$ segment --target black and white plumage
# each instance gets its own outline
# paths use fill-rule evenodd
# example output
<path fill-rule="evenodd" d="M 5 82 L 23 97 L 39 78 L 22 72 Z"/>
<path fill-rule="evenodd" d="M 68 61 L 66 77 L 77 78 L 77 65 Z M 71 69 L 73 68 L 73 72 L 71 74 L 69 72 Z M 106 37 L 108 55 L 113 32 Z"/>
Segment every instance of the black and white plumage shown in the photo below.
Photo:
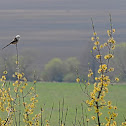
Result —
<path fill-rule="evenodd" d="M 16 35 L 16 36 L 9 44 L 2 48 L 3 49 L 12 44 L 17 44 L 20 38 L 20 35 Z"/>

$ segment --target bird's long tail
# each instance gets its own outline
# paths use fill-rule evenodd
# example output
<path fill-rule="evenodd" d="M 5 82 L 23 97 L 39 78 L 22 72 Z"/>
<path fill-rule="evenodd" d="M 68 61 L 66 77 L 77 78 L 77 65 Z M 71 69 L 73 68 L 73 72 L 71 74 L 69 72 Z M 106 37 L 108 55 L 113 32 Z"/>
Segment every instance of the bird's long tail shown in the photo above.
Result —
<path fill-rule="evenodd" d="M 2 48 L 2 50 L 11 44 L 10 42 L 9 44 Z"/>

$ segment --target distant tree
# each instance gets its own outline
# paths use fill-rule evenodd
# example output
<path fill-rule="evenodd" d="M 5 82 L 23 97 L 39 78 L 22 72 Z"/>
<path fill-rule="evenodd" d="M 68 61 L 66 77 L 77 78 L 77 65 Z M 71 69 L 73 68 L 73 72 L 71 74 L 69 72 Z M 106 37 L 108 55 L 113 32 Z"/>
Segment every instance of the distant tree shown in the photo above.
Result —
<path fill-rule="evenodd" d="M 69 82 L 75 82 L 77 77 L 77 70 L 79 69 L 80 61 L 75 57 L 71 57 L 66 60 L 64 62 L 65 67 L 66 71 L 64 77 L 64 79 L 62 80 Z"/>
<path fill-rule="evenodd" d="M 55 58 L 53 59 L 46 64 L 44 69 L 43 78 L 44 81 L 53 81 L 62 82 L 63 81 L 64 73 L 64 65 L 62 60 L 58 58 Z"/>
<path fill-rule="evenodd" d="M 45 66 L 44 71 L 42 77 L 43 75 L 43 80 L 46 81 L 56 81 L 60 82 L 64 81 L 71 82 L 75 82 L 77 73 L 76 72 L 77 67 L 78 69 L 80 62 L 76 59 L 78 58 L 72 57 L 68 58 L 67 60 L 63 61 L 61 59 L 57 58 L 55 58 L 48 62 Z"/>
<path fill-rule="evenodd" d="M 66 82 L 76 82 L 77 75 L 76 74 L 71 72 L 72 73 L 68 73 L 64 75 L 63 81 Z"/>
<path fill-rule="evenodd" d="M 125 59 L 126 55 L 125 57 L 126 53 L 126 43 L 120 43 L 122 44 L 118 44 L 115 50 L 115 54 L 116 56 L 112 61 L 111 63 L 115 69 L 114 73 L 119 76 L 120 80 L 125 81 L 126 81 L 126 57 Z"/>
<path fill-rule="evenodd" d="M 35 70 L 36 71 L 37 71 L 35 67 L 33 67 L 33 64 L 35 59 L 32 54 L 33 53 L 24 53 L 26 52 L 22 53 L 22 55 L 19 55 L 19 64 L 20 72 L 21 72 L 25 73 L 25 77 L 30 81 L 32 81 L 34 79 L 33 75 Z M 17 66 L 15 62 L 16 60 L 16 55 L 14 55 L 12 56 L 11 54 L 7 53 L 3 55 L 0 57 L 0 72 L 1 76 L 2 74 L 5 69 L 8 71 L 7 78 L 9 80 L 13 80 L 15 79 L 11 76 L 15 73 L 16 69 Z M 36 73 L 37 75 L 37 72 Z"/>
<path fill-rule="evenodd" d="M 5 63 L 3 57 L 1 55 L 0 60 L 0 76 L 4 75 L 3 74 L 3 70 L 4 72 L 6 65 L 5 67 Z"/>
<path fill-rule="evenodd" d="M 80 67 L 79 72 L 80 70 L 80 75 L 83 80 L 87 80 L 87 76 L 89 68 L 90 70 L 91 68 L 93 72 L 92 81 L 93 82 L 95 82 L 95 77 L 97 76 L 96 73 L 97 75 L 97 70 L 98 66 L 97 62 L 93 56 L 95 56 L 95 53 L 92 48 L 89 48 L 93 46 L 93 43 L 91 42 L 89 42 L 89 45 L 85 48 L 84 49 L 83 56 L 81 58 L 80 63 Z"/>
<path fill-rule="evenodd" d="M 76 68 L 77 70 L 80 64 L 79 60 L 75 57 L 71 57 L 66 60 L 64 62 L 66 68 L 66 72 L 69 73 L 76 73 Z"/>

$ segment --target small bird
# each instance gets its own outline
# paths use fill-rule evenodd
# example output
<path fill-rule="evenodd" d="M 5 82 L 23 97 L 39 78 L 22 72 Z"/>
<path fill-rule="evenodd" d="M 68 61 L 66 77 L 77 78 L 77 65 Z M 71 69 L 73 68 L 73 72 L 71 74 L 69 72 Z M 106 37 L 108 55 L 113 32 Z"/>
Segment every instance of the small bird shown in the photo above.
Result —
<path fill-rule="evenodd" d="M 16 35 L 16 36 L 9 44 L 2 48 L 2 50 L 8 46 L 12 44 L 17 44 L 20 38 L 20 35 Z"/>

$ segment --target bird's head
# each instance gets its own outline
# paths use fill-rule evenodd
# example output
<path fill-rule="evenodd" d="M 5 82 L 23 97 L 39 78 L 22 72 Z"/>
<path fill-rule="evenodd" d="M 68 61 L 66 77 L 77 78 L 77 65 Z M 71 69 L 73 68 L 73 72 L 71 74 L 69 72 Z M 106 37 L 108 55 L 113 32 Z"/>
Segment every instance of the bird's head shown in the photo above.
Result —
<path fill-rule="evenodd" d="M 20 35 L 16 35 L 16 39 L 19 40 L 20 39 Z"/>

